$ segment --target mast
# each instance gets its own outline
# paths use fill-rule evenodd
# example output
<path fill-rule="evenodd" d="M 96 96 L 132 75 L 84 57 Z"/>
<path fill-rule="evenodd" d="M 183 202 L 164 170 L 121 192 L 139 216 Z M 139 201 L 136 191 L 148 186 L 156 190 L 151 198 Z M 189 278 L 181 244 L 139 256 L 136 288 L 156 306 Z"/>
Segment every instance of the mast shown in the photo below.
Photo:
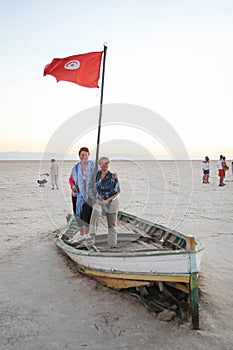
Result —
<path fill-rule="evenodd" d="M 100 103 L 99 116 L 98 131 L 97 138 L 96 157 L 95 163 L 95 167 L 94 180 L 96 177 L 97 170 L 98 168 L 99 151 L 100 137 L 101 129 L 102 113 L 103 97 L 104 85 L 105 69 L 106 55 L 107 51 L 107 47 L 104 43 L 103 60 L 102 78 L 101 89 Z"/>

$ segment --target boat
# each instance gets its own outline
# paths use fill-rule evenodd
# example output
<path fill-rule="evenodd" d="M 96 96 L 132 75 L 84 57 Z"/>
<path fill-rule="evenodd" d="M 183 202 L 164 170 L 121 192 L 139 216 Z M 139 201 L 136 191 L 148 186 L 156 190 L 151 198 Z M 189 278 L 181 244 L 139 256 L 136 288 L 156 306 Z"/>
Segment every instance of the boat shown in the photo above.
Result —
<path fill-rule="evenodd" d="M 135 287 L 151 286 L 155 283 L 159 283 L 161 290 L 163 287 L 163 283 L 170 284 L 178 290 L 187 293 L 190 306 L 190 313 L 192 321 L 192 326 L 195 330 L 199 328 L 198 285 L 198 280 L 204 247 L 202 243 L 191 235 L 187 235 L 125 212 L 119 210 L 118 215 L 118 242 L 116 247 L 109 247 L 107 244 L 107 227 L 101 224 L 98 230 L 102 232 L 96 235 L 95 245 L 91 247 L 78 244 L 74 238 L 78 231 L 77 222 L 75 216 L 71 215 L 67 218 L 67 225 L 61 232 L 56 241 L 57 246 L 76 263 L 79 271 L 95 279 L 108 287 L 116 289 L 125 289 Z"/>

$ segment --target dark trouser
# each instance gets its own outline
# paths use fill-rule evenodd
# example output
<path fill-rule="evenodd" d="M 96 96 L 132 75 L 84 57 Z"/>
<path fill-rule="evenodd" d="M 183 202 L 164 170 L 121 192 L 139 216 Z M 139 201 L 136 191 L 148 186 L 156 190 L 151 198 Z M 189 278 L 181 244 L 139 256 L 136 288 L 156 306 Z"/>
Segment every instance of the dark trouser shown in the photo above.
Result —
<path fill-rule="evenodd" d="M 89 226 L 90 222 L 90 220 L 92 212 L 92 208 L 89 204 L 85 202 L 83 205 L 82 210 L 79 217 L 77 215 L 77 221 L 79 226 Z M 76 216 L 76 207 L 77 197 L 72 196 L 73 211 Z"/>
<path fill-rule="evenodd" d="M 72 196 L 72 202 L 73 208 L 73 212 L 76 216 L 76 207 L 77 197 Z"/>

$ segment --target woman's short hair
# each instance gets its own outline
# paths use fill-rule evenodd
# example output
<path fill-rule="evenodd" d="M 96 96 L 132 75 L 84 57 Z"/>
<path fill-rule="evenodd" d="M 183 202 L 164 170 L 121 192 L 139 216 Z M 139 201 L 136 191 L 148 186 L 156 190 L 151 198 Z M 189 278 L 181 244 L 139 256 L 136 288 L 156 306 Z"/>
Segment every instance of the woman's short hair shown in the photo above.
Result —
<path fill-rule="evenodd" d="M 90 154 L 89 149 L 86 147 L 82 147 L 81 149 L 80 147 L 79 153 L 78 153 L 80 157 L 81 152 L 84 151 L 88 153 L 88 156 Z"/>
<path fill-rule="evenodd" d="M 99 162 L 100 167 L 102 162 L 104 159 L 106 163 L 109 164 L 110 164 L 110 161 L 108 157 L 104 156 L 100 158 L 98 164 Z"/>

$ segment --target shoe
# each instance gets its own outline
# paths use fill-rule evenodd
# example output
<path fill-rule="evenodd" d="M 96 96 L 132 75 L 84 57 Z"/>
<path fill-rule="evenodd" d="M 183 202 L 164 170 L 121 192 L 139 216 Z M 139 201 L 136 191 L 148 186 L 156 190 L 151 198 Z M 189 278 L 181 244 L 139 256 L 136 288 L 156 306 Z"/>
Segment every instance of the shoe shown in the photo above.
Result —
<path fill-rule="evenodd" d="M 85 235 L 83 235 L 79 237 L 79 238 L 74 244 L 78 245 L 82 245 L 88 247 L 92 247 L 94 245 L 95 241 L 95 237 L 93 235 L 87 234 Z"/>
<path fill-rule="evenodd" d="M 84 242 L 87 235 L 80 235 L 80 236 L 76 241 L 75 243 L 78 244 L 82 244 Z"/>

